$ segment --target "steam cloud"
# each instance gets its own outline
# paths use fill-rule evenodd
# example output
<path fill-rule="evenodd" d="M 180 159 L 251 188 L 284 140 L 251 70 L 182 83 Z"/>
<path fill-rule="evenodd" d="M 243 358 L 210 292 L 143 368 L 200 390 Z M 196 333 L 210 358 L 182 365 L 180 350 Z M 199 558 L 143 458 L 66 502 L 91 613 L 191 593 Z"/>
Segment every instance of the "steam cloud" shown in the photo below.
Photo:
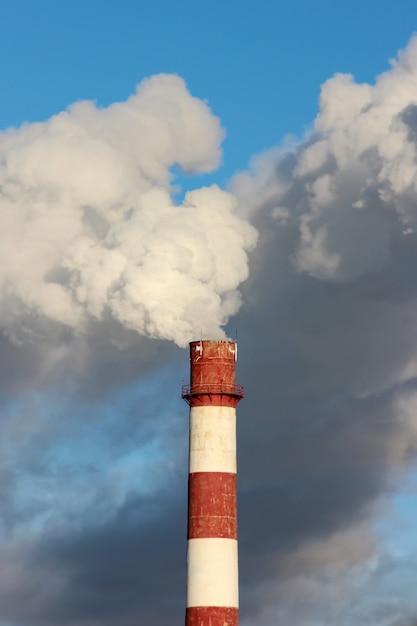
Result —
<path fill-rule="evenodd" d="M 218 166 L 223 133 L 219 123 L 204 103 L 189 94 L 182 79 L 176 76 L 160 75 L 144 81 L 127 101 L 102 109 L 89 102 L 79 102 L 44 123 L 28 124 L 0 135 L 0 207 L 2 214 L 0 289 L 0 325 L 13 341 L 19 342 L 47 337 L 51 332 L 85 333 L 92 321 L 111 318 L 145 336 L 172 340 L 182 347 L 202 330 L 210 336 L 223 337 L 221 327 L 240 307 L 239 285 L 248 275 L 247 252 L 255 243 L 255 230 L 236 216 L 234 197 L 214 186 L 187 193 L 181 206 L 175 205 L 171 197 L 170 168 L 176 166 L 188 173 L 206 173 Z"/>
<path fill-rule="evenodd" d="M 260 205 L 255 195 L 261 193 L 263 201 L 270 204 L 270 216 L 275 223 L 284 227 L 290 220 L 297 228 L 297 241 L 293 262 L 296 269 L 313 277 L 334 282 L 347 282 L 364 275 L 379 272 L 394 255 L 390 245 L 395 237 L 415 234 L 417 177 L 415 165 L 417 140 L 417 113 L 416 90 L 417 40 L 413 39 L 391 70 L 378 78 L 375 85 L 357 84 L 351 75 L 336 75 L 323 85 L 320 100 L 320 109 L 311 138 L 293 153 L 276 158 L 265 158 L 258 163 L 258 171 L 252 180 L 245 175 L 238 177 L 236 187 L 240 190 L 241 202 L 253 210 Z"/>

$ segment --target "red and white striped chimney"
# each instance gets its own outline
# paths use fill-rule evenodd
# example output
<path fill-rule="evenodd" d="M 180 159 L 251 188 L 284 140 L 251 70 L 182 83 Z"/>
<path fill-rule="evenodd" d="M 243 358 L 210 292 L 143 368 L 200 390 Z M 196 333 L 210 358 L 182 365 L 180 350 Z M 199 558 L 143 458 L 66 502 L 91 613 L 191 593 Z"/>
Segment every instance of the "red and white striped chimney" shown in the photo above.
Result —
<path fill-rule="evenodd" d="M 188 559 L 186 626 L 238 626 L 238 567 L 236 485 L 236 406 L 243 396 L 243 388 L 235 383 L 235 365 L 237 358 L 237 343 L 230 341 L 205 341 L 190 342 L 190 385 L 183 387 L 182 396 L 190 406 L 189 488 L 188 497 Z"/>

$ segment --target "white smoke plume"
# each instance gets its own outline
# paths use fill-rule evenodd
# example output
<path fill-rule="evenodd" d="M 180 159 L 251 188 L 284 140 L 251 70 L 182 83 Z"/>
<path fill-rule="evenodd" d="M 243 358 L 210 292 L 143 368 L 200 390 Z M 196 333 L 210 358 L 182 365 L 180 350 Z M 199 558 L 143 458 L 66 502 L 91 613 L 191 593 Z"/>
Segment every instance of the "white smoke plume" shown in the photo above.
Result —
<path fill-rule="evenodd" d="M 288 154 L 262 158 L 257 165 L 254 179 L 242 174 L 234 183 L 242 203 L 253 210 L 260 205 L 260 199 L 274 204 L 270 209 L 270 217 L 278 224 L 286 225 L 290 219 L 297 226 L 298 236 L 293 262 L 297 270 L 316 278 L 338 282 L 346 282 L 371 272 L 377 272 L 389 262 L 393 235 L 414 234 L 417 220 L 417 94 L 417 38 L 413 38 L 389 71 L 377 78 L 375 85 L 357 84 L 351 75 L 337 74 L 322 86 L 319 111 L 311 138 L 295 152 L 290 166 L 276 170 L 276 163 L 283 163 Z"/>
<path fill-rule="evenodd" d="M 51 332 L 84 334 L 93 320 L 114 319 L 122 325 L 148 337 L 173 340 L 181 347 L 202 331 L 213 337 L 223 337 L 222 326 L 240 307 L 239 285 L 248 275 L 247 252 L 255 243 L 255 230 L 235 215 L 235 198 L 215 186 L 188 192 L 180 206 L 173 203 L 170 168 L 176 166 L 186 173 L 203 173 L 211 171 L 219 164 L 223 134 L 219 121 L 202 101 L 190 95 L 182 79 L 172 75 L 158 75 L 141 83 L 134 95 L 124 102 L 100 109 L 91 102 L 79 102 L 43 123 L 29 124 L 0 134 L 0 210 L 2 215 L 0 281 L 0 327 L 15 343 L 47 338 Z"/>

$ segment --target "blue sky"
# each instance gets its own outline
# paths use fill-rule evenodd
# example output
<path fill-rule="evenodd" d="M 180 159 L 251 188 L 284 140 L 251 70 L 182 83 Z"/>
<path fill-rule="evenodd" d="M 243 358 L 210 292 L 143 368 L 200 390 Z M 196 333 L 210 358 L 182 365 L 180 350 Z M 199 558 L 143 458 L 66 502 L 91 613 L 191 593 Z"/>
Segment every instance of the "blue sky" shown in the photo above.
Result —
<path fill-rule="evenodd" d="M 42 0 L 36 3 L 17 0 L 4 3 L 0 49 L 4 61 L 1 118 L 2 127 L 46 119 L 79 99 L 91 99 L 104 106 L 127 97 L 142 78 L 162 72 L 173 72 L 183 77 L 194 95 L 207 101 L 228 132 L 224 147 L 224 167 L 216 176 L 224 183 L 237 170 L 244 169 L 253 155 L 281 142 L 286 135 L 299 135 L 310 128 L 318 109 L 318 98 L 321 84 L 336 72 L 352 73 L 358 81 L 373 81 L 375 76 L 387 68 L 387 63 L 408 40 L 417 20 L 417 9 L 413 0 L 400 0 L 396 3 L 381 1 L 377 9 L 372 1 L 342 0 L 336 4 L 330 0 L 314 2 L 273 3 L 267 0 L 234 2 L 176 2 L 158 1 L 147 3 L 97 1 L 64 3 Z"/>
<path fill-rule="evenodd" d="M 2 364 L 0 370 L 3 440 L 0 446 L 0 626 L 126 626 L 182 620 L 185 598 L 185 538 L 187 454 L 187 408 L 179 398 L 181 383 L 188 377 L 186 343 L 198 333 L 239 332 L 239 374 L 247 393 L 239 413 L 239 438 L 242 626 L 274 626 L 281 620 L 294 626 L 353 626 L 415 626 L 417 613 L 415 598 L 415 408 L 417 401 L 416 332 L 417 207 L 416 149 L 417 4 L 409 0 L 339 0 L 177 2 L 15 0 L 3 3 L 1 20 L 0 187 L 1 236 L 0 309 Z M 166 72 L 185 79 L 159 78 L 143 80 Z M 68 109 L 72 103 L 87 100 L 96 104 Z M 197 193 L 185 198 L 174 184 Z M 400 61 L 389 64 L 407 46 Z"/>

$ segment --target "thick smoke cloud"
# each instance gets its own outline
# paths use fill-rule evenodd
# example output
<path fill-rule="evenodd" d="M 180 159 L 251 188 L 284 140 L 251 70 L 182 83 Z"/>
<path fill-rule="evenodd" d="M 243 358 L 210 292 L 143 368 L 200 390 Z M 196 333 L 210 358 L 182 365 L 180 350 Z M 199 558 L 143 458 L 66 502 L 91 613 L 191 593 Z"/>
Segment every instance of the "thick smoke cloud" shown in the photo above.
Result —
<path fill-rule="evenodd" d="M 182 377 L 187 378 L 187 354 L 178 347 L 198 335 L 223 337 L 223 325 L 230 336 L 239 327 L 239 378 L 247 388 L 238 419 L 242 626 L 326 625 L 412 626 L 416 615 L 414 554 L 395 556 L 382 546 L 377 523 L 382 513 L 389 517 L 387 497 L 414 463 L 416 449 L 417 361 L 416 317 L 417 215 L 417 39 L 413 39 L 388 71 L 372 85 L 357 85 L 351 76 L 337 75 L 323 85 L 319 111 L 312 134 L 291 149 L 275 149 L 254 161 L 252 171 L 235 176 L 230 194 L 213 187 L 190 192 L 178 207 L 171 199 L 171 169 L 175 164 L 188 173 L 209 171 L 219 162 L 220 126 L 205 105 L 189 95 L 179 77 L 159 76 L 144 82 L 129 101 L 103 109 L 82 102 L 48 122 L 10 131 L 1 136 L 3 196 L 2 337 L 0 479 L 1 516 L 0 533 L 0 624 L 10 626 L 130 626 L 155 622 L 162 626 L 183 621 L 185 598 L 185 555 L 187 410 L 177 398 Z"/>
<path fill-rule="evenodd" d="M 172 340 L 182 347 L 201 330 L 215 337 L 224 337 L 221 327 L 240 307 L 239 285 L 248 275 L 247 252 L 255 243 L 255 230 L 236 216 L 234 198 L 215 186 L 189 192 L 178 207 L 171 198 L 170 169 L 175 165 L 188 174 L 209 172 L 218 165 L 223 132 L 218 121 L 204 103 L 189 94 L 181 78 L 162 74 L 143 82 L 127 101 L 102 109 L 89 102 L 79 102 L 44 123 L 30 124 L 0 134 L 0 205 L 2 213 L 0 296 L 1 311 L 0 324 L 7 336 L 17 343 L 52 334 L 86 333 L 92 321 L 111 319 L 147 337 Z"/>

